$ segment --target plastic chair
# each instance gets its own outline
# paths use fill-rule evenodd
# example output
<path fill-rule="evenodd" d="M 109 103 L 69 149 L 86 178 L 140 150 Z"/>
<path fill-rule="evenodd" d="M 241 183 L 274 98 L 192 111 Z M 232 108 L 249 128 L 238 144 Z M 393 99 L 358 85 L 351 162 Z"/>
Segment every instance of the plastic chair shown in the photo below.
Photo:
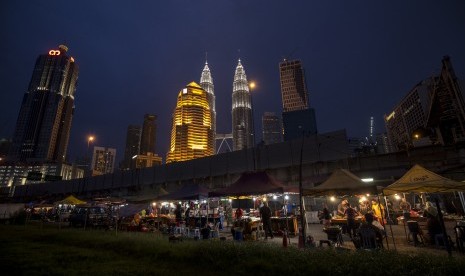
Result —
<path fill-rule="evenodd" d="M 214 227 L 210 232 L 211 238 L 219 238 L 219 228 L 221 223 L 219 222 L 217 222 Z"/>
<path fill-rule="evenodd" d="M 465 239 L 465 226 L 458 226 L 458 225 L 454 227 L 456 238 L 457 247 L 460 252 L 464 253 L 465 251 L 464 247 Z"/>
<path fill-rule="evenodd" d="M 408 242 L 413 242 L 414 246 L 416 246 L 421 243 L 422 244 L 424 244 L 424 238 L 421 230 L 417 221 L 407 221 L 407 225 L 409 230 L 408 237 Z"/>

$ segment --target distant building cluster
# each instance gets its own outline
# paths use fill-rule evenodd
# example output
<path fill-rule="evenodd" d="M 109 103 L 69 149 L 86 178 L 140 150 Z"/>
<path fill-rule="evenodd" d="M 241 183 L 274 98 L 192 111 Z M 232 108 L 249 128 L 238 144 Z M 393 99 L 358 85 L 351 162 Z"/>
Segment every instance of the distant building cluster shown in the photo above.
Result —
<path fill-rule="evenodd" d="M 14 189 L 17 185 L 76 178 L 113 173 L 115 169 L 116 149 L 103 146 L 90 147 L 93 137 L 89 137 L 86 157 L 80 166 L 66 163 L 67 150 L 74 111 L 74 104 L 79 67 L 65 45 L 60 45 L 57 49 L 53 49 L 37 58 L 27 92 L 24 95 L 12 140 L 0 139 L 0 188 Z M 239 58 L 232 82 L 231 133 L 217 133 L 214 83 L 209 65 L 206 60 L 199 83 L 191 82 L 179 91 L 173 112 L 169 148 L 166 154 L 166 163 L 179 162 L 209 156 L 219 152 L 224 141 L 228 146 L 228 150 L 238 151 L 254 147 L 258 144 L 270 145 L 318 134 L 315 111 L 310 104 L 304 68 L 300 60 L 284 60 L 279 63 L 280 85 L 282 100 L 282 114 L 267 112 L 261 115 L 262 129 L 262 141 L 256 141 L 253 99 L 251 92 L 254 86 L 247 78 L 244 66 Z M 454 145 L 465 142 L 465 104 L 460 86 L 449 57 L 443 57 L 441 74 L 420 81 L 384 118 L 386 133 L 376 133 L 374 116 L 370 118 L 366 137 L 350 138 L 347 142 L 350 156 L 380 154 L 405 150 L 414 147 L 437 144 Z M 131 124 L 127 128 L 124 158 L 118 167 L 123 170 L 138 169 L 162 164 L 162 157 L 156 155 L 157 115 L 145 114 L 142 126 Z M 216 140 L 221 140 L 220 147 L 216 148 Z M 231 148 L 226 140 L 232 140 Z"/>

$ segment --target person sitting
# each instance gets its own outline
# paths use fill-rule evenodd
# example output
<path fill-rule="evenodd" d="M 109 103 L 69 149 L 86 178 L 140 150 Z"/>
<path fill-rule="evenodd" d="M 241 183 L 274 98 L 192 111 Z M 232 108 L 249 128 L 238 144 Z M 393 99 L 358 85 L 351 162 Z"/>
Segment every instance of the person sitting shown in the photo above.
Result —
<path fill-rule="evenodd" d="M 236 220 L 240 220 L 242 218 L 243 214 L 243 211 L 240 207 L 236 209 L 235 214 Z"/>
<path fill-rule="evenodd" d="M 326 227 L 330 226 L 331 222 L 331 215 L 326 205 L 325 205 L 322 211 L 321 217 L 324 227 Z"/>
<path fill-rule="evenodd" d="M 378 226 L 373 225 L 374 217 L 372 213 L 368 213 L 364 215 L 366 223 L 361 224 L 359 228 L 359 232 L 361 232 L 360 230 L 366 228 L 371 229 L 375 232 L 376 240 L 377 243 L 379 247 L 382 247 L 383 235 L 382 231 L 377 227 Z"/>
<path fill-rule="evenodd" d="M 206 223 L 204 228 L 200 229 L 202 230 L 200 231 L 203 239 L 209 239 L 210 237 L 211 228 L 209 224 L 210 223 Z"/>

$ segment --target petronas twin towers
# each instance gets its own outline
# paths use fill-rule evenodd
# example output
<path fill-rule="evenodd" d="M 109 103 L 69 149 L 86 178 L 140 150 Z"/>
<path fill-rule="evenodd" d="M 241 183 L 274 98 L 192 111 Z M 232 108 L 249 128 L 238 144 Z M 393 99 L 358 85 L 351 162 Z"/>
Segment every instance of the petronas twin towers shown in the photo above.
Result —
<path fill-rule="evenodd" d="M 239 150 L 252 147 L 254 142 L 253 123 L 252 101 L 246 74 L 240 58 L 236 67 L 233 84 L 232 99 L 232 126 L 233 150 Z M 212 128 L 216 135 L 216 119 L 215 100 L 213 80 L 208 66 L 208 62 L 206 62 L 201 77 L 200 83 L 202 88 L 209 94 L 210 104 L 212 108 L 212 121 L 213 123 Z"/>
<path fill-rule="evenodd" d="M 193 82 L 186 86 L 178 95 L 178 101 L 173 116 L 173 121 L 170 150 L 167 155 L 166 163 L 179 161 L 183 161 L 210 155 L 214 154 L 216 130 L 216 114 L 215 99 L 213 79 L 207 62 L 206 62 L 201 75 L 200 86 Z M 233 84 L 232 99 L 232 127 L 233 149 L 234 151 L 252 147 L 254 143 L 252 101 L 244 68 L 239 58 L 235 72 Z"/>

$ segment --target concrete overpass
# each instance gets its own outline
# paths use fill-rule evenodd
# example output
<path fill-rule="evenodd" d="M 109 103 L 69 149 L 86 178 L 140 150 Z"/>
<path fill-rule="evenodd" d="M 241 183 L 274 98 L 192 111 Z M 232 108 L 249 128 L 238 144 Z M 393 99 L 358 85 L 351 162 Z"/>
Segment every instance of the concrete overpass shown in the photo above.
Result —
<path fill-rule="evenodd" d="M 13 197 L 17 200 L 23 200 L 43 196 L 54 196 L 58 197 L 68 194 L 74 194 L 82 197 L 103 196 L 132 196 L 152 193 L 156 187 L 160 186 L 169 191 L 174 191 L 186 183 L 191 182 L 201 183 L 210 189 L 214 189 L 227 186 L 234 182 L 242 172 L 255 170 L 265 170 L 271 175 L 289 185 L 299 185 L 299 168 L 302 157 L 303 185 L 310 186 L 322 182 L 335 168 L 346 168 L 362 178 L 372 177 L 381 185 L 387 185 L 404 174 L 413 164 L 419 164 L 433 171 L 441 173 L 447 177 L 459 180 L 465 179 L 465 173 L 463 168 L 465 164 L 465 148 L 448 148 L 440 146 L 434 146 L 410 149 L 406 151 L 388 154 L 359 157 L 350 157 L 348 149 L 348 140 L 345 130 L 341 130 L 288 142 L 271 145 L 260 145 L 253 149 L 225 153 L 184 162 L 172 163 L 148 168 L 125 171 L 119 171 L 112 174 L 72 180 L 52 182 L 19 186 L 15 187 Z"/>

